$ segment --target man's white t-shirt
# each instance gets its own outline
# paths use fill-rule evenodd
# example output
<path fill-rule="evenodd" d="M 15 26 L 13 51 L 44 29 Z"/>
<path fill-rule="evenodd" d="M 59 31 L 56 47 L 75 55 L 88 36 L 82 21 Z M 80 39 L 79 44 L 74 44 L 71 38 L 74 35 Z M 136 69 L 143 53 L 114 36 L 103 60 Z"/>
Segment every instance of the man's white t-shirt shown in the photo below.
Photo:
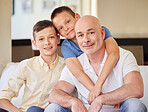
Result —
<path fill-rule="evenodd" d="M 124 85 L 124 76 L 128 73 L 132 71 L 139 71 L 139 69 L 135 58 L 131 52 L 121 48 L 119 48 L 120 52 L 120 57 L 117 64 L 116 65 L 113 69 L 113 70 L 109 75 L 104 84 L 102 88 L 102 93 L 105 93 L 113 91 L 120 87 Z M 89 92 L 73 75 L 67 67 L 67 65 L 63 70 L 61 74 L 60 80 L 63 80 L 73 85 L 73 86 L 77 88 L 78 96 L 79 98 L 83 103 L 86 107 L 88 109 L 90 105 L 88 104 L 87 99 Z M 82 66 L 84 71 L 90 78 L 95 84 L 97 80 L 99 75 L 100 74 L 103 67 L 106 59 L 107 57 L 107 52 L 105 51 L 104 59 L 100 65 L 100 70 L 98 76 L 96 74 L 89 62 L 87 55 L 84 53 L 78 57 L 79 60 Z"/>

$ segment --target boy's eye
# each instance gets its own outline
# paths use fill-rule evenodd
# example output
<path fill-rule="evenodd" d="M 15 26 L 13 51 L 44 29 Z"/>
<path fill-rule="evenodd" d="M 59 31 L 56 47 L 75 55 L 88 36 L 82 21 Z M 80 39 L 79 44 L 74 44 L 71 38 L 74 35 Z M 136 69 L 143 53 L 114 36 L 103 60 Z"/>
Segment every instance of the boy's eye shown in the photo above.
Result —
<path fill-rule="evenodd" d="M 44 39 L 42 38 L 39 39 L 40 41 Z"/>
<path fill-rule="evenodd" d="M 66 22 L 69 23 L 71 21 L 69 20 Z"/>
<path fill-rule="evenodd" d="M 60 26 L 59 31 L 63 29 L 63 27 L 61 27 Z"/>

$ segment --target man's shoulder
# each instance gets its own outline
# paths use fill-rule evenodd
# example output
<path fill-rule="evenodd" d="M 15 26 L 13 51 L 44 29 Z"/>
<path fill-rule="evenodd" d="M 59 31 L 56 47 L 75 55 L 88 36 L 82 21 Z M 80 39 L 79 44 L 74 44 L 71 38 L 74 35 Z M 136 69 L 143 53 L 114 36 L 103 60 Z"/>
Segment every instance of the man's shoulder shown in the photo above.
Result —
<path fill-rule="evenodd" d="M 81 54 L 81 55 L 77 57 L 83 68 L 85 68 L 87 64 L 88 65 L 89 65 L 89 61 L 86 53 L 85 53 Z"/>
<path fill-rule="evenodd" d="M 80 62 L 84 61 L 85 60 L 87 56 L 86 53 L 82 53 L 81 55 L 77 57 Z"/>
<path fill-rule="evenodd" d="M 123 58 L 129 55 L 133 55 L 133 53 L 131 51 L 124 49 L 120 47 L 119 48 L 120 53 L 119 51 L 120 55 L 120 58 Z"/>

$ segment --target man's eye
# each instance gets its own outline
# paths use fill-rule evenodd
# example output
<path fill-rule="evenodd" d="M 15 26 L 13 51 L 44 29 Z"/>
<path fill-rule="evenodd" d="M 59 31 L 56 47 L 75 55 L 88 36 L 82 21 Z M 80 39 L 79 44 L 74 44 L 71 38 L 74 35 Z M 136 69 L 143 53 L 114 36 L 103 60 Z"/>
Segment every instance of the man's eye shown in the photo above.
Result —
<path fill-rule="evenodd" d="M 52 36 L 50 37 L 48 38 L 55 38 Z"/>
<path fill-rule="evenodd" d="M 78 37 L 83 37 L 82 33 L 81 35 L 78 35 Z"/>
<path fill-rule="evenodd" d="M 69 23 L 71 21 L 69 20 L 66 22 Z"/>
<path fill-rule="evenodd" d="M 90 32 L 90 34 L 94 34 L 94 32 Z"/>

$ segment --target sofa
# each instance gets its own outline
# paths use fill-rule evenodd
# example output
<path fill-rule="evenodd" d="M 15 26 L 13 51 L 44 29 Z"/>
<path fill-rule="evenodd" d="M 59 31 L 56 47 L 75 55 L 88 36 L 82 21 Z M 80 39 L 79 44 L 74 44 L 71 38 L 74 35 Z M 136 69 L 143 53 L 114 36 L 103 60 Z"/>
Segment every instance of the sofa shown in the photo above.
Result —
<path fill-rule="evenodd" d="M 3 87 L 7 86 L 8 79 L 9 79 L 12 74 L 15 70 L 18 65 L 18 63 L 13 63 L 11 62 L 10 64 L 9 62 L 3 71 L 0 79 L 0 91 L 1 91 Z M 146 106 L 148 109 L 148 66 L 139 66 L 140 71 L 143 78 L 144 86 L 144 96 L 145 97 L 141 98 L 141 100 Z M 18 106 L 20 103 L 21 99 L 23 95 L 24 87 L 24 85 L 23 85 L 17 98 L 13 98 L 12 101 L 12 103 L 16 106 Z"/>

